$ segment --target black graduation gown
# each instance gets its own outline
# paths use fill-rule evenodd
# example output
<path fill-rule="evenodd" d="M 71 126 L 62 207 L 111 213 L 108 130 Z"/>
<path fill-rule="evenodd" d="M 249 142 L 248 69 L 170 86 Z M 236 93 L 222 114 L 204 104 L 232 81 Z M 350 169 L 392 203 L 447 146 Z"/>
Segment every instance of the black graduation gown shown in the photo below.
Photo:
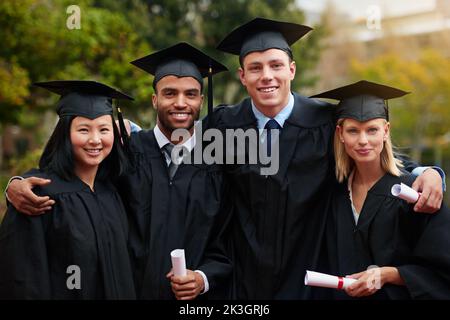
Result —
<path fill-rule="evenodd" d="M 130 250 L 134 264 L 136 285 L 139 297 L 143 299 L 175 299 L 166 275 L 172 267 L 170 253 L 174 249 L 180 248 L 185 249 L 186 265 L 188 269 L 203 271 L 207 277 L 210 288 L 208 293 L 199 297 L 204 298 L 228 298 L 227 287 L 227 278 L 231 271 L 231 265 L 224 253 L 224 249 L 220 240 L 228 217 L 221 215 L 222 175 L 216 166 L 181 164 L 171 182 L 169 178 L 168 168 L 163 154 L 159 148 L 154 133 L 150 130 L 131 135 L 130 146 L 133 157 L 134 170 L 121 181 L 121 194 L 129 212 L 130 232 Z"/>
<path fill-rule="evenodd" d="M 34 189 L 37 194 L 50 196 L 55 202 L 50 213 L 38 216 L 27 216 L 17 211 L 10 205 L 0 228 L 0 299 L 135 299 L 135 292 L 127 246 L 128 227 L 125 210 L 116 189 L 110 184 L 96 181 L 93 193 L 87 185 L 77 178 L 69 182 L 61 179 L 53 174 L 46 174 L 36 170 L 30 173 L 34 176 L 49 178 L 53 181 L 47 186 Z M 81 273 L 81 289 L 68 289 L 66 282 L 74 272 L 66 269 L 72 265 L 79 266 Z"/>
<path fill-rule="evenodd" d="M 390 195 L 391 186 L 402 182 L 411 185 L 415 178 L 408 174 L 398 177 L 386 174 L 369 190 L 358 220 L 356 225 L 353 217 L 347 182 L 337 185 L 333 200 L 332 213 L 329 218 L 327 228 L 327 240 L 333 274 L 345 276 L 354 273 L 364 271 L 371 265 L 396 267 L 407 286 L 385 285 L 368 299 L 450 299 L 450 213 L 444 205 L 439 212 L 433 215 L 417 213 L 412 210 L 412 206 L 405 201 Z M 334 291 L 335 298 L 342 299 L 350 299 L 344 292 Z"/>
<path fill-rule="evenodd" d="M 330 105 L 294 94 L 294 107 L 292 113 L 285 123 L 280 135 L 280 167 L 278 173 L 272 176 L 260 175 L 260 164 L 229 164 L 225 166 L 226 176 L 232 188 L 228 201 L 232 202 L 233 226 L 231 237 L 233 253 L 234 297 L 240 299 L 313 299 L 312 288 L 304 285 L 304 277 L 307 269 L 327 271 L 318 266 L 321 244 L 323 239 L 330 187 L 335 179 L 331 138 L 334 132 L 333 109 Z M 250 128 L 257 129 L 257 122 L 251 108 L 251 102 L 249 98 L 234 106 L 216 108 L 210 125 L 222 130 L 241 128 L 245 130 Z"/>

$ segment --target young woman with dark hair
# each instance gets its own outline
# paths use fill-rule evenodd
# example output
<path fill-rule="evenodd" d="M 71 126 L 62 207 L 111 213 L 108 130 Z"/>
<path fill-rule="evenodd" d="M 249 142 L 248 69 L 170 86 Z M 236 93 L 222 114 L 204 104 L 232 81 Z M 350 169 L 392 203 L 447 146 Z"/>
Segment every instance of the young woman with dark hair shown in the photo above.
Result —
<path fill-rule="evenodd" d="M 112 98 L 123 99 L 129 97 L 103 84 L 91 81 L 53 81 L 37 85 L 62 95 L 57 110 L 60 119 L 44 150 L 39 163 L 39 169 L 32 170 L 28 174 L 52 180 L 50 184 L 36 188 L 36 193 L 50 196 L 55 202 L 50 213 L 38 216 L 21 215 L 10 205 L 0 229 L 0 299 L 135 299 L 135 292 L 127 247 L 128 232 L 127 217 L 120 197 L 112 183 L 125 169 L 126 162 L 112 114 Z"/>
<path fill-rule="evenodd" d="M 70 139 L 70 129 L 72 121 L 76 116 L 68 116 L 60 119 L 48 141 L 39 161 L 39 168 L 44 171 L 54 173 L 66 180 L 74 179 L 73 165 L 74 167 L 73 158 L 72 143 Z M 126 156 L 120 141 L 120 135 L 116 126 L 112 126 L 114 137 L 113 147 L 110 154 L 100 163 L 96 177 L 102 180 L 108 178 L 116 179 L 124 173 L 128 165 Z M 114 122 L 112 115 L 110 119 Z"/>

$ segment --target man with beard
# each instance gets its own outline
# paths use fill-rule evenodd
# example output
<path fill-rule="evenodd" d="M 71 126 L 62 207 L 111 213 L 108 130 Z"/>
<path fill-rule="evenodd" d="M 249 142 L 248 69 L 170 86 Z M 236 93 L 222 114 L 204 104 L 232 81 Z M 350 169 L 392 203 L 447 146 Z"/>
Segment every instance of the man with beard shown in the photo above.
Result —
<path fill-rule="evenodd" d="M 178 299 L 193 299 L 204 292 L 206 298 L 227 298 L 227 277 L 231 271 L 231 265 L 224 252 L 221 239 L 227 218 L 223 213 L 221 198 L 224 186 L 221 173 L 217 167 L 200 163 L 193 163 L 194 146 L 201 147 L 200 143 L 196 145 L 196 135 L 194 129 L 194 121 L 198 119 L 203 100 L 203 78 L 208 75 L 210 65 L 212 74 L 227 70 L 223 65 L 186 43 L 179 43 L 173 46 L 136 60 L 131 63 L 154 76 L 152 101 L 157 113 L 157 123 L 154 129 L 132 133 L 129 140 L 129 149 L 133 170 L 119 181 L 118 187 L 127 209 L 130 227 L 129 249 L 135 273 L 135 280 L 138 297 L 144 299 L 173 299 L 174 295 Z M 187 275 L 183 277 L 175 276 L 171 270 L 170 252 L 178 248 L 184 248 L 186 257 Z M 177 129 L 185 129 L 188 137 L 181 142 L 171 134 Z M 35 203 L 27 204 L 11 199 L 11 203 L 18 207 L 37 207 Z M 15 194 L 12 184 L 8 192 L 11 198 Z M 180 163 L 181 158 L 192 160 Z M 26 182 L 17 180 L 17 185 Z"/>
<path fill-rule="evenodd" d="M 222 176 L 217 166 L 212 166 L 201 163 L 193 163 L 194 147 L 201 147 L 194 130 L 194 121 L 198 120 L 203 100 L 203 79 L 208 73 L 210 60 L 215 73 L 226 70 L 224 66 L 186 43 L 181 43 L 132 62 L 136 66 L 154 75 L 152 101 L 157 113 L 157 123 L 154 130 L 131 133 L 130 147 L 133 158 L 134 172 L 126 176 L 120 185 L 121 191 L 135 230 L 131 230 L 130 253 L 135 264 L 138 295 L 143 298 L 156 299 L 165 299 L 173 297 L 169 283 L 165 276 L 170 269 L 170 252 L 177 248 L 185 248 L 187 268 L 199 269 L 195 272 L 188 270 L 186 277 L 175 277 L 171 271 L 167 276 L 172 282 L 172 289 L 178 299 L 192 299 L 201 293 L 210 291 L 209 297 L 226 298 L 222 290 L 226 285 L 225 280 L 231 268 L 223 250 L 220 240 L 226 217 L 221 214 Z M 189 139 L 181 142 L 171 134 L 177 129 L 185 129 Z M 180 157 L 190 158 L 188 162 L 179 164 Z"/>

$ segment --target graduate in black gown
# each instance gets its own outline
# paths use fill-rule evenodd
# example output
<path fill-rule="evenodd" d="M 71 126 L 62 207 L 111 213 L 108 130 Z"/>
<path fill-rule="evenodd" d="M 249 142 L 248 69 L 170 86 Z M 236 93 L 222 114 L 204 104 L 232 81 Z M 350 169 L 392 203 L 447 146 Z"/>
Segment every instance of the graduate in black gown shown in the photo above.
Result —
<path fill-rule="evenodd" d="M 120 197 L 112 183 L 113 179 L 123 172 L 126 163 L 113 120 L 112 99 L 131 99 L 130 97 L 103 84 L 92 81 L 54 81 L 36 84 L 61 95 L 57 111 L 60 119 L 41 156 L 38 168 L 26 174 L 46 179 L 51 179 L 51 183 L 35 189 L 37 194 L 50 196 L 55 202 L 49 214 L 30 216 L 19 213 L 10 205 L 0 228 L 0 299 L 135 299 L 135 292 L 130 261 L 127 248 L 128 228 L 125 210 Z"/>
<path fill-rule="evenodd" d="M 415 178 L 403 171 L 403 166 L 393 155 L 388 118 L 388 110 L 384 100 L 404 96 L 406 92 L 390 87 L 366 81 L 359 82 L 313 96 L 341 100 L 337 107 L 337 125 L 334 137 L 334 150 L 336 161 L 336 175 L 340 183 L 335 190 L 327 226 L 328 247 L 332 273 L 341 276 L 350 275 L 358 281 L 342 291 L 334 291 L 335 298 L 367 297 L 374 299 L 450 299 L 450 212 L 444 205 L 437 213 L 432 215 L 414 212 L 411 204 L 391 194 L 392 185 L 403 183 L 410 186 Z"/>
<path fill-rule="evenodd" d="M 331 105 L 313 100 L 292 92 L 290 85 L 295 76 L 296 68 L 290 46 L 312 29 L 298 24 L 256 18 L 234 30 L 217 46 L 219 50 L 239 56 L 241 67 L 239 71 L 240 79 L 250 97 L 235 105 L 215 108 L 212 125 L 222 130 L 231 129 L 258 130 L 265 129 L 272 131 L 280 130 L 278 143 L 279 165 L 275 175 L 261 174 L 262 160 L 258 163 L 225 164 L 226 176 L 232 188 L 227 202 L 232 204 L 232 249 L 234 297 L 240 299 L 304 299 L 317 298 L 312 289 L 303 284 L 306 269 L 325 271 L 324 266 L 319 265 L 327 212 L 329 207 L 329 196 L 334 180 L 332 138 L 334 132 L 333 109 Z M 442 180 L 437 176 L 439 190 Z"/>
<path fill-rule="evenodd" d="M 225 298 L 230 297 L 226 291 L 231 265 L 220 243 L 227 217 L 221 209 L 223 188 L 222 174 L 217 166 L 205 164 L 200 157 L 198 162 L 194 157 L 195 152 L 202 152 L 201 145 L 196 139 L 202 136 L 194 133 L 194 121 L 198 120 L 203 100 L 203 80 L 211 66 L 210 75 L 226 70 L 223 65 L 186 43 L 179 43 L 170 47 L 134 61 L 133 64 L 154 75 L 153 85 L 155 92 L 152 98 L 153 105 L 157 113 L 157 123 L 154 129 L 133 133 L 130 137 L 130 150 L 133 157 L 134 170 L 121 181 L 121 194 L 130 214 L 130 224 L 133 229 L 130 241 L 130 248 L 136 272 L 136 282 L 139 298 L 146 299 L 192 299 L 201 294 L 202 298 Z M 171 251 L 178 248 L 184 249 L 188 273 L 186 277 L 175 277 L 170 271 L 172 266 L 170 256 Z M 183 129 L 186 135 L 182 141 L 172 135 L 175 129 Z M 180 147 L 181 155 L 175 150 Z M 184 157 L 183 162 L 178 165 L 179 161 Z"/>

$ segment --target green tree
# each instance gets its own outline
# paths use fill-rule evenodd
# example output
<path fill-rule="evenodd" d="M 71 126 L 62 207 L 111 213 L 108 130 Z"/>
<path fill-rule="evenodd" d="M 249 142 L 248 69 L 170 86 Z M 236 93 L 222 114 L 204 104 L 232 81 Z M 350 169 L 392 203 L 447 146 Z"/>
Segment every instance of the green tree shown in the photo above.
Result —
<path fill-rule="evenodd" d="M 43 91 L 30 86 L 31 82 L 61 79 L 98 79 L 136 95 L 137 100 L 132 108 L 137 109 L 149 106 L 148 92 L 144 93 L 150 86 L 150 78 L 128 63 L 137 56 L 150 52 L 150 47 L 120 11 L 116 12 L 94 6 L 94 1 L 88 0 L 77 1 L 77 5 L 81 8 L 81 29 L 69 30 L 66 26 L 66 21 L 69 16 L 65 11 L 72 1 L 27 0 L 16 1 L 6 0 L 0 3 L 0 40 L 2 44 L 0 51 L 0 113 L 3 125 L 7 123 L 15 123 L 32 127 L 38 124 L 41 113 L 54 105 L 56 98 Z M 20 117 L 24 113 L 28 117 Z"/>
<path fill-rule="evenodd" d="M 4 128 L 12 123 L 22 127 L 22 134 L 33 137 L 30 153 L 38 154 L 54 125 L 56 116 L 53 111 L 57 97 L 43 90 L 31 86 L 32 82 L 65 79 L 96 79 L 120 88 L 136 97 L 135 103 L 124 105 L 130 118 L 144 108 L 150 112 L 146 118 L 147 122 L 139 121 L 149 126 L 154 118 L 151 113 L 150 98 L 151 78 L 128 63 L 139 56 L 149 53 L 151 48 L 136 27 L 136 23 L 120 10 L 114 11 L 96 6 L 93 0 L 80 0 L 75 3 L 81 8 L 81 29 L 69 30 L 65 24 L 70 15 L 65 11 L 74 2 L 67 0 L 2 0 L 0 4 L 0 81 L 0 141 L 3 140 Z M 29 154 L 13 160 L 9 163 L 4 163 L 0 160 L 0 169 L 9 165 L 10 169 L 36 167 L 38 157 Z M 133 13 L 137 19 L 140 13 L 140 21 L 147 21 L 145 11 L 135 9 Z M 2 144 L 0 142 L 0 159 L 2 159 Z M 0 173 L 0 183 L 6 181 Z M 12 172 L 5 172 L 4 176 L 10 176 Z"/>

